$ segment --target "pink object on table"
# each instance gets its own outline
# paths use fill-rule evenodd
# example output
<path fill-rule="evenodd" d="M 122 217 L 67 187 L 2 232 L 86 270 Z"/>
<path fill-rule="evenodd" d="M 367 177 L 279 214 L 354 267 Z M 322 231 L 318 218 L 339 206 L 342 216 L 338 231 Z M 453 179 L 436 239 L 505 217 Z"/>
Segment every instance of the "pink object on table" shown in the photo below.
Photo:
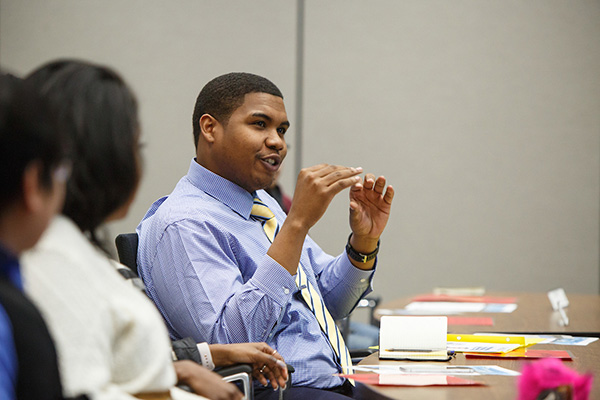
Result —
<path fill-rule="evenodd" d="M 564 365 L 561 360 L 548 358 L 524 366 L 521 376 L 518 383 L 519 387 L 519 400 L 536 400 L 547 398 L 541 394 L 547 391 L 548 396 L 553 389 L 559 397 L 548 397 L 553 398 L 579 400 L 588 400 L 593 378 L 591 374 L 581 375 Z"/>

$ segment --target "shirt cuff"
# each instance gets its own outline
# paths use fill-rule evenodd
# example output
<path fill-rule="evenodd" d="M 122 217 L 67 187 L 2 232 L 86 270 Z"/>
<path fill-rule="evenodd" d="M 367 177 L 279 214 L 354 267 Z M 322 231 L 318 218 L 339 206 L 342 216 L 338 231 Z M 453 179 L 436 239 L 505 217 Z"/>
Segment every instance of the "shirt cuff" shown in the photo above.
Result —
<path fill-rule="evenodd" d="M 376 270 L 377 262 L 376 258 L 372 269 L 368 270 L 363 270 L 353 265 L 350 261 L 345 251 L 342 256 L 342 260 L 341 265 L 343 270 L 344 282 L 350 286 L 361 287 L 369 286 L 370 285 Z"/>
<path fill-rule="evenodd" d="M 207 343 L 203 342 L 204 343 L 197 343 L 197 347 L 200 354 L 201 361 L 203 366 L 211 371 L 215 369 L 215 366 L 213 362 L 212 357 L 210 350 L 210 349 Z"/>
<path fill-rule="evenodd" d="M 288 304 L 292 296 L 298 289 L 296 285 L 294 277 L 283 267 L 269 256 L 265 256 L 251 279 L 256 286 L 276 302 L 279 306 L 284 307 Z"/>

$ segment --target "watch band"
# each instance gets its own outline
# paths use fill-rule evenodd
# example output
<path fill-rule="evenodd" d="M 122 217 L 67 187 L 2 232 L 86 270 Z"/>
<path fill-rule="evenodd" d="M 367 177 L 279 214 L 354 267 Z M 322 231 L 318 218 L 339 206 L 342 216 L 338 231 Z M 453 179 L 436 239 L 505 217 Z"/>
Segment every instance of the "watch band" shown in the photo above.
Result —
<path fill-rule="evenodd" d="M 380 239 L 377 243 L 377 247 L 373 252 L 366 254 L 358 252 L 352 247 L 350 243 L 350 239 L 352 235 L 352 232 L 348 238 L 348 241 L 346 247 L 346 251 L 349 257 L 354 260 L 362 263 L 366 263 L 374 259 L 377 255 L 379 251 L 380 243 Z"/>

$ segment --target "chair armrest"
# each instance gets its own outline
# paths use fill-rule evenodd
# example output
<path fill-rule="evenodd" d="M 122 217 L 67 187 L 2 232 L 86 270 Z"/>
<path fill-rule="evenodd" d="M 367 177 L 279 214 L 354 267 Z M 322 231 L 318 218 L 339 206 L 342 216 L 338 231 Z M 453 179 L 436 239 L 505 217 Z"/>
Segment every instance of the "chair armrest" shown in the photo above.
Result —
<path fill-rule="evenodd" d="M 213 371 L 220 375 L 224 378 L 226 378 L 231 375 L 242 373 L 246 373 L 252 376 L 252 366 L 249 364 L 240 364 L 232 366 L 219 368 L 218 368 Z"/>
<path fill-rule="evenodd" d="M 230 382 L 240 381 L 242 385 L 244 394 L 245 394 L 247 400 L 253 400 L 252 377 L 252 366 L 249 364 L 239 364 L 234 366 L 219 368 L 214 371 L 223 377 L 223 380 Z M 289 364 L 286 364 L 288 372 L 288 379 L 285 390 L 286 389 L 290 388 L 292 384 L 292 375 L 295 370 L 293 366 Z"/>
<path fill-rule="evenodd" d="M 222 376 L 224 381 L 229 382 L 234 382 L 239 381 L 242 387 L 242 391 L 244 394 L 246 400 L 253 400 L 252 373 L 252 366 L 248 364 L 240 364 L 232 366 L 221 368 L 214 371 L 215 372 Z"/>
<path fill-rule="evenodd" d="M 242 390 L 247 400 L 253 400 L 252 375 L 252 366 L 248 364 L 239 364 L 233 366 L 220 368 L 213 371 L 223 377 L 223 380 L 227 382 L 233 382 L 240 381 Z M 181 384 L 177 386 L 183 390 L 193 393 L 192 389 L 188 385 Z"/>
<path fill-rule="evenodd" d="M 288 379 L 285 390 L 286 389 L 290 388 L 292 385 L 292 375 L 295 371 L 295 368 L 291 365 L 286 363 L 287 368 L 288 372 Z"/>
<path fill-rule="evenodd" d="M 359 362 L 364 358 L 376 352 L 376 350 L 367 348 L 363 349 L 354 349 L 349 351 L 352 361 L 353 364 L 357 364 Z"/>

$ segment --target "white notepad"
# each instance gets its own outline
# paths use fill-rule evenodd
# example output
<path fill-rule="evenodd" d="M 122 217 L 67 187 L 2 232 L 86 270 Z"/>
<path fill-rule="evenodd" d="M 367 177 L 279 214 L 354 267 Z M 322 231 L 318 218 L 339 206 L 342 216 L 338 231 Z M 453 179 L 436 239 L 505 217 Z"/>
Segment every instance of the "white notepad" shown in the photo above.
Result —
<path fill-rule="evenodd" d="M 382 316 L 380 322 L 379 355 L 379 359 L 396 359 L 419 360 L 447 360 L 447 317 L 433 316 Z"/>

